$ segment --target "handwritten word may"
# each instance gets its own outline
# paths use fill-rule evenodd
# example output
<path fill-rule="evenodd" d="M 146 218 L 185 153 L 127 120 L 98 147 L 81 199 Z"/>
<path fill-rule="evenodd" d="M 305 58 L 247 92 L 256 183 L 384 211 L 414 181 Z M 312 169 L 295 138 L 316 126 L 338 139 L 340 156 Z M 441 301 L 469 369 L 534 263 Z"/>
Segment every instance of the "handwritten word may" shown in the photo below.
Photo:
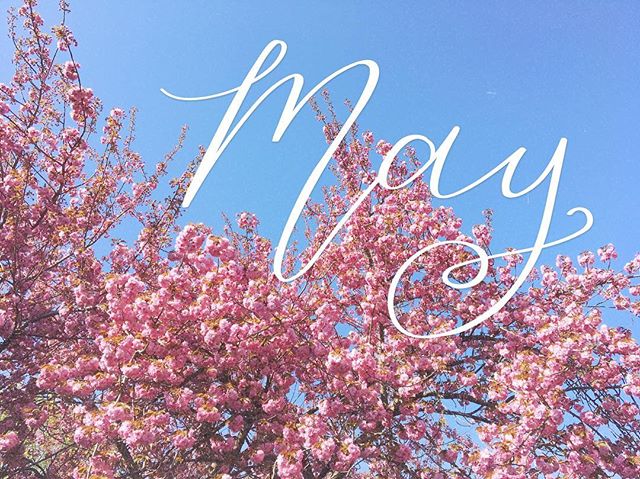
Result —
<path fill-rule="evenodd" d="M 412 255 L 400 268 L 391 281 L 388 296 L 388 312 L 395 327 L 408 336 L 415 338 L 433 338 L 457 334 L 475 327 L 503 308 L 525 281 L 545 248 L 569 241 L 587 232 L 593 224 L 593 216 L 587 208 L 573 207 L 566 215 L 572 215 L 578 212 L 584 215 L 584 225 L 577 231 L 558 240 L 546 242 L 551 223 L 567 144 L 566 138 L 561 138 L 545 169 L 530 185 L 519 191 L 512 191 L 512 179 L 527 149 L 520 147 L 490 171 L 472 183 L 452 193 L 443 193 L 440 189 L 440 179 L 447 156 L 460 131 L 459 126 L 454 126 L 438 148 L 425 135 L 413 134 L 401 138 L 385 156 L 375 179 L 362 193 L 309 260 L 298 272 L 287 278 L 283 274 L 284 255 L 293 231 L 307 201 L 336 150 L 372 96 L 379 78 L 379 67 L 373 60 L 361 60 L 342 67 L 326 77 L 301 98 L 305 78 L 299 72 L 287 75 L 274 83 L 236 120 L 248 94 L 254 85 L 269 75 L 281 63 L 288 47 L 284 41 L 274 40 L 265 47 L 240 85 L 225 91 L 201 97 L 180 97 L 161 89 L 162 93 L 173 99 L 183 101 L 201 101 L 233 96 L 231 101 L 189 186 L 183 202 L 183 208 L 190 205 L 212 168 L 243 125 L 269 96 L 281 86 L 290 83 L 290 91 L 272 138 L 272 142 L 278 142 L 304 105 L 334 79 L 357 67 L 365 67 L 368 71 L 368 77 L 350 115 L 314 168 L 303 187 L 289 215 L 274 255 L 274 273 L 281 281 L 290 282 L 302 276 L 311 268 L 358 207 L 377 186 L 392 190 L 405 187 L 431 168 L 429 184 L 432 195 L 438 198 L 451 198 L 464 194 L 502 171 L 501 192 L 505 198 L 518 198 L 534 190 L 548 178 L 547 196 L 538 231 L 532 247 L 489 256 L 480 246 L 462 241 L 444 241 L 431 244 Z M 447 331 L 424 335 L 419 335 L 406 330 L 400 323 L 395 313 L 394 297 L 400 279 L 412 263 L 433 248 L 452 244 L 472 248 L 478 258 L 451 266 L 442 275 L 443 282 L 454 289 L 470 288 L 482 282 L 487 273 L 490 259 L 517 253 L 530 253 L 529 257 L 516 280 L 506 293 L 489 308 L 473 320 Z M 401 184 L 392 186 L 388 184 L 388 173 L 394 159 L 405 147 L 414 142 L 423 142 L 430 150 L 429 159 L 413 175 Z M 465 283 L 454 282 L 449 279 L 453 270 L 472 263 L 480 263 L 476 277 Z M 275 49 L 278 53 L 272 63 L 265 67 L 266 60 Z"/>

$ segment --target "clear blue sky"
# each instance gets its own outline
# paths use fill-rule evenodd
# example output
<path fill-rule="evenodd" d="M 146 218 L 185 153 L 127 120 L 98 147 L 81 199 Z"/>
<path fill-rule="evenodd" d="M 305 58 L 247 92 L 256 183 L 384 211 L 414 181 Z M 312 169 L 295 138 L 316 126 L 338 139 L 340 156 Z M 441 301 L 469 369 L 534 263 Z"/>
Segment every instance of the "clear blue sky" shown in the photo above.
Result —
<path fill-rule="evenodd" d="M 519 186 L 528 184 L 545 166 L 560 137 L 568 137 L 567 153 L 551 236 L 553 240 L 578 228 L 577 218 L 565 219 L 564 212 L 575 206 L 587 206 L 595 215 L 595 226 L 587 235 L 545 253 L 544 262 L 553 262 L 557 253 L 573 254 L 613 241 L 625 261 L 640 249 L 639 151 L 640 3 L 632 0 L 603 2 L 566 1 L 554 2 L 506 1 L 486 2 L 280 1 L 268 6 L 263 2 L 189 1 L 74 1 L 69 22 L 80 44 L 76 52 L 84 82 L 103 98 L 105 106 L 139 107 L 137 148 L 150 163 L 170 149 L 182 123 L 190 126 L 189 140 L 180 158 L 186 162 L 194 153 L 198 144 L 208 144 L 228 103 L 228 99 L 188 104 L 173 101 L 160 94 L 161 86 L 178 95 L 197 96 L 224 90 L 238 84 L 261 50 L 271 39 L 282 39 L 290 45 L 287 57 L 270 78 L 276 79 L 293 72 L 302 73 L 310 86 L 344 65 L 365 58 L 377 61 L 382 73 L 374 97 L 360 119 L 360 126 L 391 142 L 410 133 L 422 133 L 439 143 L 455 124 L 463 128 L 447 162 L 445 190 L 465 185 L 493 167 L 521 145 L 529 149 L 517 177 Z M 262 220 L 262 232 L 276 241 L 300 189 L 326 145 L 311 112 L 302 112 L 279 144 L 270 139 L 285 97 L 284 88 L 255 114 L 217 164 L 184 219 L 220 226 L 220 212 L 254 211 Z M 448 202 L 464 220 L 466 232 L 481 219 L 482 209 L 494 208 L 496 246 L 530 246 L 536 233 L 546 191 L 545 187 L 525 198 L 506 200 L 500 196 L 498 177 L 469 193 Z M 335 102 L 356 97 L 365 76 L 361 70 L 339 80 L 330 89 Z M 9 43 L 4 38 L 0 44 L 0 81 L 8 80 Z M 57 15 L 50 4 L 43 8 L 49 20 Z M 0 1 L 4 8 L 16 2 Z"/>

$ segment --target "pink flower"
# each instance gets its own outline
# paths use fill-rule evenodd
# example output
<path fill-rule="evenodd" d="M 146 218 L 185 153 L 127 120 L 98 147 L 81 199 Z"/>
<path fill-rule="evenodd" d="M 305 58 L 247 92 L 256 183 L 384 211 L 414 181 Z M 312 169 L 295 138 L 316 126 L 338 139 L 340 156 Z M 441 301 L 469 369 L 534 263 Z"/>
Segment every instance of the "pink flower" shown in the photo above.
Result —
<path fill-rule="evenodd" d="M 376 150 L 379 155 L 384 156 L 393 148 L 391 144 L 383 140 L 381 140 L 376 144 Z"/>
<path fill-rule="evenodd" d="M 603 246 L 597 250 L 599 257 L 602 262 L 607 262 L 618 257 L 617 253 L 613 244 L 610 243 L 604 246 Z"/>
<path fill-rule="evenodd" d="M 252 231 L 256 229 L 259 223 L 259 222 L 256 216 L 252 214 L 247 212 L 243 212 L 238 215 L 237 223 L 240 228 L 248 231 Z"/>
<path fill-rule="evenodd" d="M 11 431 L 0 436 L 0 451 L 7 452 L 12 449 L 16 447 L 20 442 L 19 438 L 16 432 Z"/>
<path fill-rule="evenodd" d="M 479 245 L 484 247 L 488 247 L 492 239 L 491 231 L 487 224 L 479 224 L 472 227 L 472 232 L 477 241 Z"/>
<path fill-rule="evenodd" d="M 69 80 L 73 81 L 78 79 L 78 72 L 80 65 L 72 61 L 66 61 L 62 66 L 62 72 L 63 76 Z"/>

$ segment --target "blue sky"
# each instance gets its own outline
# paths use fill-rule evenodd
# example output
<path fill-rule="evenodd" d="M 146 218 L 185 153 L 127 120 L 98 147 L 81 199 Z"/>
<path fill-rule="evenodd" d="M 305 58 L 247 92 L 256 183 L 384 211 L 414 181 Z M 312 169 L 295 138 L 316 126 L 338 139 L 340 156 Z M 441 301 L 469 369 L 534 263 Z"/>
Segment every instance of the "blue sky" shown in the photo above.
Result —
<path fill-rule="evenodd" d="M 267 6 L 260 2 L 184 1 L 73 1 L 69 23 L 81 45 L 76 50 L 84 85 L 92 87 L 108 107 L 139 107 L 137 147 L 150 164 L 171 148 L 182 124 L 190 125 L 189 138 L 180 158 L 184 165 L 200 144 L 208 144 L 230 100 L 226 99 L 195 103 L 176 102 L 160 94 L 161 87 L 181 96 L 207 95 L 238 85 L 266 43 L 276 38 L 288 42 L 288 55 L 275 72 L 257 86 L 252 99 L 281 77 L 296 71 L 304 75 L 308 88 L 347 63 L 366 58 L 378 62 L 382 74 L 377 89 L 359 121 L 361 127 L 391 142 L 411 133 L 425 134 L 438 144 L 455 124 L 462 128 L 447 162 L 443 188 L 450 191 L 472 182 L 522 145 L 528 149 L 516 178 L 516 186 L 529 184 L 545 167 L 561 136 L 569 141 L 550 239 L 569 234 L 580 226 L 578 218 L 566 218 L 563 213 L 576 206 L 588 207 L 596 217 L 592 231 L 578 239 L 548 251 L 542 258 L 551 263 L 559 252 L 572 255 L 613 241 L 624 262 L 640 249 L 638 141 L 640 50 L 640 3 L 634 1 L 486 2 L 439 1 L 406 3 L 374 1 L 281 2 Z M 284 89 L 273 96 L 247 124 L 221 158 L 183 218 L 187 221 L 200 221 L 219 227 L 221 212 L 253 211 L 261 218 L 262 232 L 276 242 L 299 191 L 326 145 L 310 110 L 301 113 L 279 144 L 270 140 L 286 95 Z M 463 219 L 466 232 L 482 219 L 481 210 L 494 208 L 495 246 L 530 247 L 537 231 L 547 184 L 526 197 L 510 200 L 501 197 L 498 177 L 460 197 L 447 201 Z M 365 71 L 355 71 L 331 84 L 330 90 L 335 103 L 358 97 Z M 4 37 L 0 42 L 0 81 L 8 81 L 10 45 Z M 57 18 L 51 2 L 42 8 L 48 20 Z M 3 10 L 16 2 L 0 1 Z"/>

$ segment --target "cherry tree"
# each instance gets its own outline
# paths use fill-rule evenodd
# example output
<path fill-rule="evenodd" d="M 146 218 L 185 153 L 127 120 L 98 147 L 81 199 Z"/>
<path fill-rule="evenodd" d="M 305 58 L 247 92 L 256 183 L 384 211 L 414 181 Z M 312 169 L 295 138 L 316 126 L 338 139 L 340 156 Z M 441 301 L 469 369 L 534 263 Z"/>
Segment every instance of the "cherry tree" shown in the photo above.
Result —
<path fill-rule="evenodd" d="M 290 479 L 369 478 L 634 478 L 640 476 L 640 349 L 627 329 L 607 327 L 602 316 L 611 308 L 638 316 L 640 255 L 620 268 L 612 244 L 573 258 L 559 255 L 555 268 L 543 266 L 505 307 L 482 325 L 461 334 L 428 340 L 410 338 L 394 328 L 387 311 L 387 291 L 395 272 L 413 253 L 439 240 L 469 241 L 489 250 L 492 238 L 491 213 L 467 235 L 453 209 L 432 205 L 428 185 L 419 179 L 399 190 L 375 188 L 308 273 L 290 284 L 278 281 L 271 271 L 272 248 L 254 215 L 242 212 L 219 233 L 199 223 L 176 229 L 180 201 L 193 171 L 193 162 L 170 184 L 171 194 L 161 202 L 154 195 L 180 145 L 149 171 L 133 147 L 134 114 L 115 109 L 104 115 L 99 100 L 80 80 L 80 66 L 72 56 L 76 41 L 63 20 L 69 8 L 61 3 L 63 23 L 48 30 L 29 0 L 10 17 L 10 33 L 15 45 L 15 75 L 0 91 L 0 476 L 25 478 L 273 478 Z M 475 318 L 513 285 L 522 256 L 515 253 L 491 261 L 484 281 L 465 293 L 443 284 L 441 275 L 449 266 L 474 258 L 471 250 L 451 245 L 434 249 L 412 264 L 395 291 L 396 314 L 404 327 L 419 334 L 446 330 Z M 392 146 L 354 128 L 333 159 L 334 186 L 324 188 L 321 200 L 308 202 L 304 215 L 304 246 L 289 248 L 286 267 L 292 272 L 311 257 L 345 212 L 376 177 L 375 165 Z M 390 183 L 401 184 L 420 164 L 410 149 L 390 168 Z M 312 104 L 329 143 L 341 126 L 330 104 L 326 114 Z M 479 269 L 471 263 L 452 274 L 458 282 L 473 278 Z M 126 230 L 133 241 L 116 240 L 118 230 Z"/>

